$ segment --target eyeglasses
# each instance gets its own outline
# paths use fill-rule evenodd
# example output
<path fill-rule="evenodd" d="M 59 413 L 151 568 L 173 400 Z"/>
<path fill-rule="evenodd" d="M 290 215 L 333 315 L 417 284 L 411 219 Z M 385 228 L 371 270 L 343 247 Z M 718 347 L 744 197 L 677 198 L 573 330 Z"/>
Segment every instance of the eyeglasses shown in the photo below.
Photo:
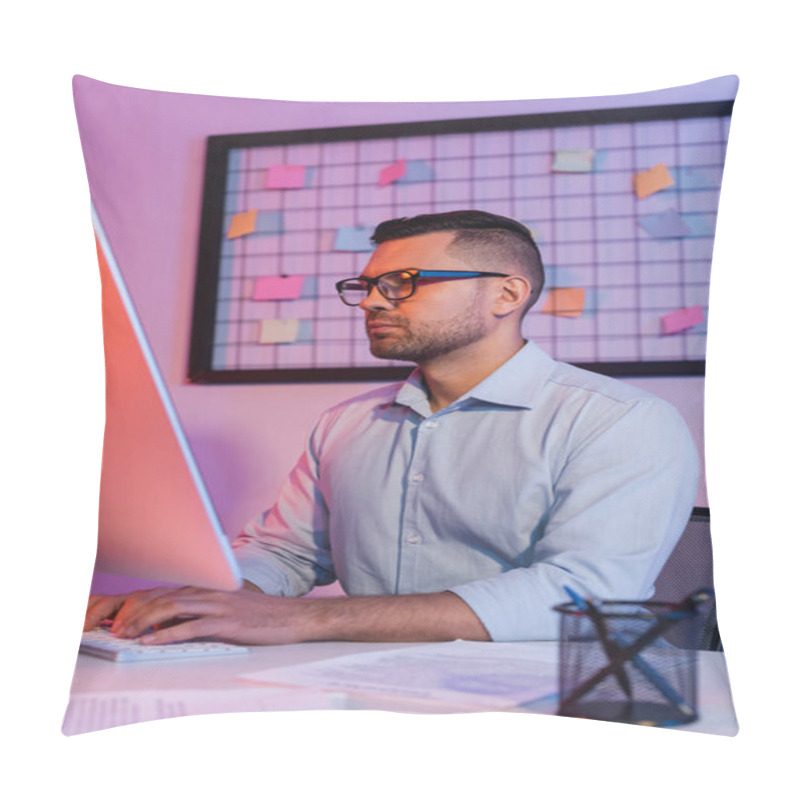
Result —
<path fill-rule="evenodd" d="M 369 295 L 374 286 L 385 299 L 396 301 L 408 299 L 416 292 L 418 279 L 435 278 L 440 279 L 486 277 L 508 277 L 506 273 L 477 271 L 441 270 L 425 270 L 409 269 L 388 272 L 373 278 L 358 277 L 339 281 L 335 285 L 340 298 L 346 305 L 357 306 Z"/>

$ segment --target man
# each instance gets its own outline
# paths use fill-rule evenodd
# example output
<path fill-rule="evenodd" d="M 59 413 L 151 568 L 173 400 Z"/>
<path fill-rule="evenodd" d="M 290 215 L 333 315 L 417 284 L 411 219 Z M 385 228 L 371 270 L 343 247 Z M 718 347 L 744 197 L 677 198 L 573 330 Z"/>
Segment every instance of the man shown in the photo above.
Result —
<path fill-rule="evenodd" d="M 272 509 L 246 528 L 234 545 L 248 584 L 237 592 L 166 588 L 124 596 L 91 598 L 86 628 L 116 612 L 113 633 L 136 637 L 151 626 L 159 628 L 142 641 L 157 643 L 207 636 L 255 645 L 329 639 L 391 641 L 544 639 L 557 636 L 555 604 L 565 601 L 564 585 L 593 597 L 646 598 L 660 569 L 680 535 L 694 501 L 698 471 L 697 454 L 683 420 L 671 406 L 626 384 L 556 362 L 521 335 L 521 320 L 541 292 L 543 275 L 539 252 L 527 228 L 510 219 L 474 210 L 389 221 L 378 226 L 373 238 L 377 246 L 362 275 L 336 284 L 343 301 L 363 309 L 372 353 L 377 357 L 413 361 L 419 366 L 405 383 L 381 388 L 344 402 L 324 413 Z M 313 587 L 339 579 L 346 597 L 301 597 Z"/>

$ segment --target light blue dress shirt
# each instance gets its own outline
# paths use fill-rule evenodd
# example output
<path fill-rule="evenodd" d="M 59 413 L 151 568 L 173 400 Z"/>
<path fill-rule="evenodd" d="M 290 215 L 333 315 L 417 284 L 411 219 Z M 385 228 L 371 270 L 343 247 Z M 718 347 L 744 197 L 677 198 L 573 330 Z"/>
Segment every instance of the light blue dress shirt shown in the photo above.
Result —
<path fill-rule="evenodd" d="M 564 585 L 596 598 L 645 599 L 651 595 L 654 580 L 684 528 L 694 501 L 699 471 L 698 455 L 683 419 L 671 405 L 632 386 L 553 360 L 532 342 L 456 402 L 433 414 L 418 370 L 404 383 L 383 387 L 337 405 L 321 417 L 300 460 L 284 484 L 272 509 L 249 524 L 234 544 L 245 577 L 269 594 L 297 596 L 337 578 L 347 595 L 404 594 L 452 590 L 471 607 L 495 641 L 550 639 L 558 635 L 558 617 L 552 606 L 567 601 Z"/>

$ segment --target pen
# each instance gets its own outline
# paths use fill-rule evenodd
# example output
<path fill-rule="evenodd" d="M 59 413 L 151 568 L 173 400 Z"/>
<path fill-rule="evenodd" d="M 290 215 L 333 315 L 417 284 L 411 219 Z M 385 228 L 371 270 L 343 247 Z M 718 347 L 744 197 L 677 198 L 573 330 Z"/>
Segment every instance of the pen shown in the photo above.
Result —
<path fill-rule="evenodd" d="M 565 586 L 565 590 L 579 609 L 588 615 L 596 629 L 604 650 L 610 661 L 615 660 L 619 647 L 618 643 L 609 636 L 604 617 L 595 604 L 579 595 L 569 587 Z M 624 663 L 620 663 L 614 671 L 615 676 L 621 688 L 628 698 L 632 700 L 632 691 L 629 679 L 624 668 Z"/>
<path fill-rule="evenodd" d="M 694 710 L 641 655 L 641 651 L 678 621 L 693 613 L 697 605 L 709 598 L 712 590 L 702 589 L 689 595 L 660 618 L 657 623 L 650 628 L 629 645 L 617 645 L 614 655 L 609 654 L 609 664 L 576 688 L 561 704 L 560 708 L 565 709 L 590 691 L 611 674 L 616 674 L 624 662 L 630 660 L 681 712 L 688 716 L 694 716 Z M 582 610 L 588 611 L 590 604 L 567 587 L 568 593 Z"/>

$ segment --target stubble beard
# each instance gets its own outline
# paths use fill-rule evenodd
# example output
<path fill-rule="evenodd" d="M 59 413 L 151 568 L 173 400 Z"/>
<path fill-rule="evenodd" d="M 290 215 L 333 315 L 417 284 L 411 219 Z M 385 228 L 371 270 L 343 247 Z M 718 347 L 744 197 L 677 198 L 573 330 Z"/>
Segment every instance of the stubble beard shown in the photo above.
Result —
<path fill-rule="evenodd" d="M 393 317 L 391 312 L 380 312 L 368 315 L 367 321 L 383 321 L 396 327 L 384 334 L 376 333 L 369 335 L 371 354 L 378 358 L 412 362 L 417 364 L 430 361 L 470 345 L 484 337 L 487 331 L 486 324 L 478 312 L 477 304 L 467 308 L 461 315 L 436 323 L 416 322 L 412 328 L 410 321 L 404 317 Z"/>

